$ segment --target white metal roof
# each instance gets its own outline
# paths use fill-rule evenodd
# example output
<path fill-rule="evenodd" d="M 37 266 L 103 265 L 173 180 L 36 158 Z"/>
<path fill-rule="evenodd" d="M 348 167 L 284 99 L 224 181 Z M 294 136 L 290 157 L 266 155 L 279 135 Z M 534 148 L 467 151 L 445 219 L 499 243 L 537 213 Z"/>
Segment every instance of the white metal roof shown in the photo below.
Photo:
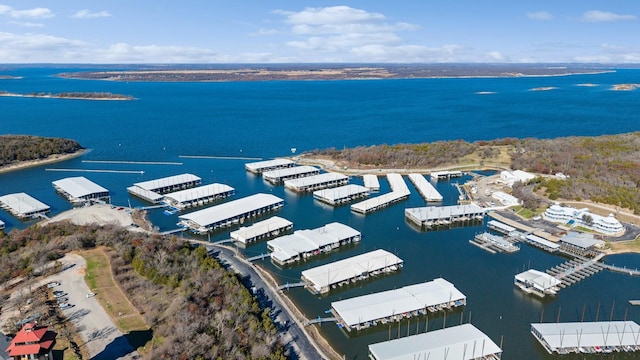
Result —
<path fill-rule="evenodd" d="M 515 275 L 515 279 L 519 281 L 524 283 L 528 283 L 532 285 L 536 288 L 542 291 L 560 285 L 561 281 L 549 274 L 534 269 L 530 269 L 526 271 Z"/>
<path fill-rule="evenodd" d="M 108 193 L 108 190 L 84 177 L 70 177 L 51 182 L 53 185 L 58 188 L 75 198 L 80 198 L 94 194 L 104 193 Z"/>
<path fill-rule="evenodd" d="M 410 194 L 409 188 L 407 186 L 401 174 L 395 173 L 390 173 L 386 175 L 386 176 L 389 183 L 390 187 L 393 192 L 398 192 L 405 193 L 406 195 Z"/>
<path fill-rule="evenodd" d="M 230 232 L 230 237 L 235 240 L 244 243 L 249 239 L 266 234 L 273 230 L 280 229 L 293 225 L 293 223 L 283 218 L 276 216 L 267 219 L 253 224 L 253 225 L 246 227 L 242 227 L 234 231 Z"/>
<path fill-rule="evenodd" d="M 224 184 L 215 183 L 193 188 L 182 190 L 164 195 L 165 198 L 170 198 L 177 202 L 186 202 L 217 195 L 226 193 L 230 191 L 234 191 L 234 188 Z"/>
<path fill-rule="evenodd" d="M 375 190 L 379 190 L 380 186 L 379 181 L 377 176 L 372 174 L 364 174 L 363 177 L 364 186 L 370 189 Z"/>
<path fill-rule="evenodd" d="M 202 179 L 194 174 L 184 173 L 186 174 L 182 174 L 158 179 L 135 183 L 134 185 L 146 190 L 153 190 L 190 182 L 199 181 Z"/>
<path fill-rule="evenodd" d="M 192 221 L 202 227 L 205 227 L 215 223 L 259 209 L 283 202 L 283 200 L 271 194 L 258 193 L 250 196 L 229 202 L 207 208 L 197 211 L 179 216 L 179 219 Z"/>
<path fill-rule="evenodd" d="M 428 182 L 422 174 L 412 173 L 407 175 L 411 181 L 416 187 L 420 193 L 424 197 L 426 201 L 442 201 L 443 197 L 429 181 Z"/>
<path fill-rule="evenodd" d="M 489 220 L 487 224 L 496 228 L 498 228 L 508 233 L 509 233 L 516 230 L 517 229 L 501 222 L 494 220 Z"/>
<path fill-rule="evenodd" d="M 324 173 L 295 179 L 285 180 L 285 186 L 288 187 L 298 188 L 299 187 L 316 185 L 328 182 L 344 180 L 348 180 L 348 176 L 340 173 L 326 172 L 328 173 Z"/>
<path fill-rule="evenodd" d="M 535 235 L 531 234 L 530 234 L 526 236 L 527 240 L 531 241 L 552 249 L 556 249 L 560 248 L 560 245 L 556 243 L 547 240 Z"/>
<path fill-rule="evenodd" d="M 302 271 L 302 277 L 310 281 L 318 292 L 324 287 L 364 274 L 383 269 L 392 265 L 401 264 L 404 260 L 385 250 L 379 249 L 366 253 L 362 254 L 338 261 Z"/>
<path fill-rule="evenodd" d="M 360 236 L 360 232 L 346 225 L 337 222 L 333 222 L 312 230 L 300 230 L 296 231 L 292 234 L 279 237 L 266 243 L 275 250 L 271 255 L 278 260 L 284 261 L 303 253 L 313 251 L 327 245 L 335 243 L 356 236 Z"/>
<path fill-rule="evenodd" d="M 163 195 L 162 195 L 150 190 L 146 190 L 141 188 L 137 186 L 132 186 L 127 188 L 127 191 L 132 194 L 155 203 L 156 202 L 158 202 L 163 199 Z"/>
<path fill-rule="evenodd" d="M 503 351 L 488 336 L 471 324 L 464 324 L 446 328 L 388 341 L 369 345 L 369 350 L 375 360 L 400 360 L 423 359 L 458 359 L 462 360 L 479 359 L 492 354 L 499 354 Z"/>
<path fill-rule="evenodd" d="M 581 322 L 559 323 L 537 323 L 531 324 L 532 329 L 542 336 L 552 351 L 562 348 L 593 347 L 598 346 L 602 347 L 609 346 L 636 346 L 640 345 L 638 337 L 640 333 L 640 328 L 638 324 L 632 321 L 603 321 L 599 322 Z"/>
<path fill-rule="evenodd" d="M 437 219 L 460 216 L 467 214 L 471 214 L 484 213 L 484 209 L 476 204 L 472 202 L 471 204 L 444 206 L 431 206 L 405 209 L 405 212 L 411 213 L 413 217 L 422 221 L 437 220 Z"/>
<path fill-rule="evenodd" d="M 288 166 L 295 163 L 288 159 L 283 159 L 281 158 L 279 159 L 268 160 L 255 162 L 245 164 L 245 168 L 252 171 L 259 171 L 262 169 L 281 166 Z"/>
<path fill-rule="evenodd" d="M 565 236 L 561 237 L 559 241 L 584 249 L 590 248 L 594 246 L 600 246 L 604 244 L 603 240 L 598 240 L 593 237 L 593 235 L 585 233 L 580 233 L 572 231 Z"/>
<path fill-rule="evenodd" d="M 357 211 L 361 212 L 365 212 L 373 208 L 396 201 L 408 195 L 407 193 L 393 191 L 393 192 L 388 193 L 381 195 L 359 202 L 355 204 L 351 205 L 351 209 Z"/>
<path fill-rule="evenodd" d="M 442 278 L 437 278 L 428 282 L 407 286 L 397 289 L 360 296 L 335 302 L 330 305 L 348 326 L 405 313 L 448 302 L 466 299 L 466 296 L 453 286 L 454 285 Z"/>
<path fill-rule="evenodd" d="M 354 184 L 349 184 L 335 188 L 318 190 L 313 192 L 314 197 L 318 197 L 332 201 L 345 198 L 350 196 L 368 193 L 370 190 L 366 187 Z"/>
<path fill-rule="evenodd" d="M 286 168 L 268 171 L 263 173 L 263 178 L 271 178 L 275 179 L 292 176 L 297 175 L 314 172 L 318 172 L 319 170 L 318 168 L 311 166 L 304 165 L 302 166 L 297 166 Z"/>
<path fill-rule="evenodd" d="M 23 214 L 31 214 L 36 212 L 40 212 L 49 210 L 51 208 L 49 206 L 32 197 L 26 193 L 22 192 L 23 193 L 16 193 L 5 195 L 0 198 L 0 203 L 9 208 L 12 213 L 20 215 Z"/>

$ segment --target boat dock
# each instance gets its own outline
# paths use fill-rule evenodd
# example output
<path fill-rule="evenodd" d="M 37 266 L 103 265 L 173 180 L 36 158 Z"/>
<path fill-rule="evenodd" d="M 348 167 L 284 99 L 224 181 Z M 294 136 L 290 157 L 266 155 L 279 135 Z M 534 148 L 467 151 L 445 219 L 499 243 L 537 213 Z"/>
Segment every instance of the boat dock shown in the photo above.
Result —
<path fill-rule="evenodd" d="M 456 223 L 460 223 L 480 221 L 484 218 L 485 213 L 485 209 L 473 203 L 461 205 L 443 206 L 436 207 L 432 206 L 405 209 L 405 217 L 416 225 L 427 228 L 438 226 L 447 226 Z"/>
<path fill-rule="evenodd" d="M 565 354 L 574 353 L 590 354 L 601 353 L 606 354 L 614 352 L 632 352 L 640 350 L 640 326 L 632 321 L 604 321 L 600 322 L 581 322 L 559 323 L 531 323 L 531 333 L 549 353 Z"/>
<path fill-rule="evenodd" d="M 603 265 L 594 260 L 578 259 L 574 259 L 547 270 L 546 273 L 553 276 L 561 282 L 559 285 L 562 289 L 576 283 L 600 271 L 604 268 Z"/>
<path fill-rule="evenodd" d="M 278 236 L 282 233 L 289 231 L 293 229 L 293 223 L 288 220 L 277 216 L 272 217 L 247 227 L 242 227 L 230 233 L 230 237 L 234 240 L 243 244 L 249 244 L 267 238 Z"/>
<path fill-rule="evenodd" d="M 55 190 L 69 200 L 72 204 L 79 205 L 96 200 L 110 202 L 110 196 L 108 190 L 84 177 L 70 177 L 51 182 Z"/>
<path fill-rule="evenodd" d="M 406 194 L 407 196 L 411 194 L 401 174 L 395 173 L 389 173 L 386 177 L 392 192 L 396 192 Z"/>
<path fill-rule="evenodd" d="M 355 204 L 351 205 L 351 210 L 357 213 L 366 214 L 379 210 L 397 202 L 407 199 L 410 194 L 410 192 L 401 174 L 391 173 L 386 176 L 392 191 L 389 193 L 365 200 Z"/>
<path fill-rule="evenodd" d="M 362 176 L 363 180 L 364 186 L 368 188 L 372 191 L 379 191 L 380 187 L 379 181 L 377 176 L 372 174 L 366 174 Z"/>
<path fill-rule="evenodd" d="M 556 252 L 560 249 L 560 245 L 556 243 L 542 238 L 536 235 L 532 234 L 527 234 L 525 237 L 525 241 L 529 244 L 542 249 L 548 252 Z"/>
<path fill-rule="evenodd" d="M 487 225 L 488 229 L 495 231 L 504 235 L 508 235 L 517 230 L 513 227 L 503 223 L 496 220 L 491 220 L 486 223 L 488 224 Z"/>
<path fill-rule="evenodd" d="M 292 167 L 296 166 L 295 162 L 288 159 L 274 159 L 272 160 L 268 160 L 256 162 L 248 163 L 245 164 L 245 169 L 250 172 L 256 174 L 262 174 L 263 172 L 270 171 Z"/>
<path fill-rule="evenodd" d="M 153 191 L 143 189 L 136 186 L 132 186 L 127 188 L 128 193 L 132 195 L 142 199 L 148 202 L 155 204 L 161 203 L 164 197 L 164 196 L 160 194 Z"/>
<path fill-rule="evenodd" d="M 518 274 L 514 278 L 514 285 L 518 286 L 522 291 L 544 297 L 547 295 L 556 295 L 560 289 L 560 285 L 562 282 L 552 275 L 533 269 L 531 269 Z"/>
<path fill-rule="evenodd" d="M 19 219 L 36 218 L 50 211 L 50 206 L 45 204 L 25 193 L 15 193 L 6 195 L 0 197 L 0 207 L 14 216 Z"/>
<path fill-rule="evenodd" d="M 349 331 L 353 329 L 360 330 L 374 326 L 426 314 L 456 307 L 466 305 L 466 297 L 451 283 L 442 278 L 437 278 L 432 281 L 411 285 L 396 289 L 356 297 L 331 303 L 331 312 L 345 329 Z"/>
<path fill-rule="evenodd" d="M 379 249 L 338 261 L 306 270 L 302 271 L 301 279 L 306 283 L 306 288 L 314 294 L 321 294 L 326 293 L 333 289 L 375 276 L 396 271 L 400 269 L 404 261 L 386 250 Z"/>
<path fill-rule="evenodd" d="M 297 230 L 292 234 L 282 236 L 267 242 L 267 248 L 271 253 L 271 257 L 274 262 L 280 265 L 290 264 L 300 260 L 315 256 L 321 253 L 326 253 L 341 246 L 354 242 L 359 242 L 361 238 L 360 232 L 346 225 L 337 222 L 333 222 L 312 230 Z"/>
<path fill-rule="evenodd" d="M 492 253 L 501 252 L 506 252 L 511 253 L 521 250 L 518 246 L 504 239 L 503 237 L 494 235 L 486 232 L 478 234 L 471 240 L 469 240 L 469 244 L 470 243 Z"/>
<path fill-rule="evenodd" d="M 299 178 L 308 176 L 317 175 L 321 172 L 318 168 L 311 166 L 303 165 L 268 171 L 262 172 L 262 178 L 272 184 L 279 184 L 287 180 Z"/>
<path fill-rule="evenodd" d="M 412 173 L 408 175 L 409 180 L 413 183 L 426 202 L 442 202 L 443 198 L 442 196 L 430 182 L 421 174 Z"/>
<path fill-rule="evenodd" d="M 314 191 L 313 194 L 314 198 L 320 201 L 333 205 L 338 205 L 347 203 L 357 199 L 369 196 L 370 189 L 363 186 L 352 184 L 347 184 L 339 187 Z"/>
<path fill-rule="evenodd" d="M 163 200 L 166 204 L 179 210 L 192 207 L 202 206 L 212 202 L 214 202 L 235 194 L 235 189 L 225 184 L 214 183 L 206 185 L 170 193 L 165 195 Z"/>
<path fill-rule="evenodd" d="M 299 192 L 306 192 L 341 186 L 348 184 L 349 180 L 349 176 L 339 173 L 328 172 L 321 174 L 303 177 L 284 181 L 284 186 L 289 189 Z"/>
<path fill-rule="evenodd" d="M 265 214 L 269 212 L 277 210 L 284 206 L 284 200 L 270 194 L 259 193 L 250 196 L 193 212 L 179 216 L 179 225 L 188 228 L 193 232 L 197 234 L 203 234 L 221 228 L 243 223 L 247 219 Z"/>
<path fill-rule="evenodd" d="M 161 194 L 164 194 L 189 188 L 200 186 L 202 182 L 200 177 L 187 173 L 178 175 L 141 182 L 135 183 L 132 186 L 145 190 Z"/>
<path fill-rule="evenodd" d="M 430 178 L 435 181 L 445 179 L 449 179 L 455 177 L 461 177 L 463 172 L 459 171 L 440 171 L 436 172 L 430 173 Z"/>

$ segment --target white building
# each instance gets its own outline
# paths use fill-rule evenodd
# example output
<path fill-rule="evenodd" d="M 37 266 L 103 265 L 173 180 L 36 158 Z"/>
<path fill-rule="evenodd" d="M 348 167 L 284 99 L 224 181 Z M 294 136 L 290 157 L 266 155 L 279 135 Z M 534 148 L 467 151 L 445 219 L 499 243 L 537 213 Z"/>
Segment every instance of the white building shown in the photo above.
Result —
<path fill-rule="evenodd" d="M 510 187 L 512 187 L 515 182 L 521 182 L 525 183 L 535 178 L 536 176 L 530 173 L 520 170 L 516 170 L 511 172 L 509 171 L 502 171 L 500 175 L 500 180 L 504 183 Z"/>
<path fill-rule="evenodd" d="M 548 208 L 543 215 L 546 220 L 557 223 L 564 224 L 571 227 L 580 226 L 611 236 L 623 234 L 625 230 L 624 226 L 611 214 L 605 217 L 603 216 L 591 213 L 588 208 L 578 209 L 571 207 L 563 207 L 556 203 Z"/>

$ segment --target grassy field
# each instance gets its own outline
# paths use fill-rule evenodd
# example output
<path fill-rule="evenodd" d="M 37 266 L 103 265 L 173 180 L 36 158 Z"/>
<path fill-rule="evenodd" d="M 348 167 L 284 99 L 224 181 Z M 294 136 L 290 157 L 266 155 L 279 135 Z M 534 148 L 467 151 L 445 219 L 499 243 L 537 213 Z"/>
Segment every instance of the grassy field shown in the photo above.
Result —
<path fill-rule="evenodd" d="M 125 333 L 136 330 L 148 330 L 143 318 L 136 309 L 129 301 L 126 296 L 118 286 L 114 283 L 108 258 L 102 247 L 96 249 L 83 251 L 79 254 L 86 260 L 86 270 L 85 279 L 91 291 L 96 293 L 98 299 L 103 307 L 121 331 Z"/>
<path fill-rule="evenodd" d="M 630 253 L 628 252 L 636 253 L 640 253 L 640 237 L 634 240 L 630 241 L 609 242 L 606 244 L 610 247 L 609 253 Z"/>

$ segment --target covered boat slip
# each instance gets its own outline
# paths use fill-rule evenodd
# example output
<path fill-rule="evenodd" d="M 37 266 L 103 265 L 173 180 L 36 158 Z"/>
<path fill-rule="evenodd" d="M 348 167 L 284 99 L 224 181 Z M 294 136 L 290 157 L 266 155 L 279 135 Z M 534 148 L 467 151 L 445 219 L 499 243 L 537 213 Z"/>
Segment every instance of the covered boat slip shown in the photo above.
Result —
<path fill-rule="evenodd" d="M 487 227 L 492 230 L 501 233 L 505 235 L 507 235 L 511 233 L 516 230 L 516 228 L 495 220 L 491 220 L 487 222 Z"/>
<path fill-rule="evenodd" d="M 15 193 L 6 195 L 0 197 L 0 204 L 3 209 L 9 212 L 16 217 L 20 219 L 39 216 L 40 214 L 44 214 L 50 211 L 50 207 L 36 199 L 25 193 Z"/>
<path fill-rule="evenodd" d="M 474 239 L 469 241 L 472 244 L 480 247 L 488 251 L 495 253 L 496 251 L 501 252 L 505 252 L 512 253 L 521 249 L 518 246 L 504 239 L 503 237 L 488 233 L 489 232 L 484 232 L 476 235 Z"/>
<path fill-rule="evenodd" d="M 333 205 L 337 205 L 350 202 L 355 199 L 366 197 L 369 195 L 370 189 L 366 187 L 354 184 L 347 184 L 339 187 L 314 191 L 313 194 L 314 198 L 320 201 Z"/>
<path fill-rule="evenodd" d="M 273 184 L 278 184 L 283 182 L 287 180 L 299 178 L 308 176 L 317 175 L 321 172 L 317 167 L 303 165 L 305 166 L 297 166 L 275 170 L 263 172 L 262 175 L 263 179 Z"/>
<path fill-rule="evenodd" d="M 387 179 L 392 190 L 390 193 L 385 194 L 359 202 L 355 204 L 351 205 L 351 210 L 357 213 L 366 214 L 382 209 L 396 202 L 401 201 L 409 197 L 410 192 L 404 180 L 400 174 L 392 173 L 387 174 Z"/>
<path fill-rule="evenodd" d="M 156 192 L 160 194 L 164 194 L 181 190 L 201 185 L 201 178 L 192 174 L 186 173 L 185 174 L 177 175 L 143 182 L 135 183 L 134 186 L 145 190 Z"/>
<path fill-rule="evenodd" d="M 236 241 L 246 245 L 267 237 L 277 236 L 293 228 L 293 223 L 281 217 L 274 216 L 267 219 L 256 223 L 248 227 L 242 227 L 230 233 L 230 237 Z"/>
<path fill-rule="evenodd" d="M 153 191 L 143 189 L 136 186 L 132 186 L 127 188 L 128 193 L 149 202 L 156 204 L 160 203 L 163 200 L 164 196 L 160 194 Z"/>
<path fill-rule="evenodd" d="M 269 171 L 286 168 L 293 167 L 296 165 L 294 162 L 288 159 L 274 159 L 272 160 L 268 160 L 249 163 L 245 164 L 245 168 L 246 170 L 255 174 L 260 174 L 264 172 Z"/>
<path fill-rule="evenodd" d="M 552 275 L 533 269 L 531 269 L 514 276 L 514 284 L 527 293 L 532 293 L 542 297 L 546 295 L 555 295 L 560 289 L 559 284 L 560 286 L 561 281 Z"/>
<path fill-rule="evenodd" d="M 528 234 L 525 238 L 526 242 L 532 245 L 543 249 L 544 250 L 551 252 L 555 252 L 559 250 L 561 246 L 558 244 L 542 238 L 538 236 L 532 234 Z"/>
<path fill-rule="evenodd" d="M 372 191 L 379 191 L 380 187 L 379 181 L 377 176 L 372 174 L 366 174 L 362 176 L 363 180 L 364 186 L 368 188 Z"/>
<path fill-rule="evenodd" d="M 344 224 L 334 222 L 312 230 L 299 230 L 289 235 L 282 236 L 267 242 L 267 247 L 271 254 L 271 259 L 276 263 L 282 265 L 292 263 L 299 260 L 317 255 L 323 252 L 328 252 L 334 249 L 349 243 L 360 241 L 361 236 L 360 232 Z"/>
<path fill-rule="evenodd" d="M 348 176 L 343 174 L 329 172 L 316 175 L 287 180 L 284 182 L 284 186 L 289 189 L 300 192 L 306 192 L 339 186 L 348 184 L 349 180 Z"/>
<path fill-rule="evenodd" d="M 227 197 L 235 194 L 235 189 L 225 184 L 214 183 L 206 185 L 170 193 L 164 196 L 164 202 L 168 205 L 180 209 L 204 205 Z"/>
<path fill-rule="evenodd" d="M 407 176 L 417 189 L 422 196 L 426 202 L 442 202 L 443 197 L 435 188 L 422 174 L 412 173 Z"/>
<path fill-rule="evenodd" d="M 206 233 L 213 230 L 239 223 L 243 223 L 245 219 L 260 215 L 267 212 L 279 209 L 284 205 L 284 201 L 276 196 L 269 194 L 259 193 L 247 197 L 207 208 L 179 216 L 180 221 L 179 225 L 186 227 L 195 233 Z"/>
<path fill-rule="evenodd" d="M 372 360 L 407 360 L 450 359 L 471 360 L 475 359 L 492 360 L 501 359 L 502 349 L 484 333 L 471 324 L 460 325 L 401 338 L 369 345 L 369 355 Z"/>
<path fill-rule="evenodd" d="M 329 292 L 332 287 L 345 285 L 359 280 L 363 280 L 382 273 L 386 273 L 398 270 L 403 265 L 403 260 L 385 250 L 380 249 L 338 261 L 306 270 L 302 271 L 302 280 L 307 284 L 306 287 L 312 292 L 317 294 Z"/>
<path fill-rule="evenodd" d="M 603 321 L 601 322 L 543 323 L 531 324 L 531 333 L 544 347 L 550 353 L 566 354 L 571 352 L 580 353 L 602 353 L 640 351 L 640 326 L 632 321 Z"/>
<path fill-rule="evenodd" d="M 360 296 L 331 303 L 331 310 L 340 323 L 349 331 L 354 328 L 359 330 L 382 323 L 401 320 L 402 318 L 423 315 L 429 311 L 433 312 L 458 306 L 466 305 L 466 296 L 457 289 L 449 282 L 442 278 L 437 278 L 428 282 L 407 286 L 397 289 Z"/>
<path fill-rule="evenodd" d="M 402 176 L 402 175 L 395 173 L 390 173 L 386 176 L 389 183 L 390 189 L 391 187 L 392 192 L 396 192 L 403 193 L 410 196 L 410 192 Z"/>
<path fill-rule="evenodd" d="M 473 203 L 469 204 L 436 207 L 435 206 L 412 208 L 405 209 L 405 217 L 417 225 L 421 226 L 430 227 L 436 225 L 447 225 L 456 222 L 475 220 L 481 220 L 485 214 L 485 209 Z"/>
<path fill-rule="evenodd" d="M 440 171 L 438 172 L 434 172 L 430 173 L 430 177 L 432 180 L 436 180 L 447 179 L 454 177 L 461 177 L 463 172 L 459 171 Z"/>
<path fill-rule="evenodd" d="M 102 200 L 108 202 L 110 201 L 110 196 L 108 190 L 84 177 L 70 177 L 51 182 L 54 188 L 54 189 L 74 204 L 80 204 L 88 202 L 92 200 Z"/>

